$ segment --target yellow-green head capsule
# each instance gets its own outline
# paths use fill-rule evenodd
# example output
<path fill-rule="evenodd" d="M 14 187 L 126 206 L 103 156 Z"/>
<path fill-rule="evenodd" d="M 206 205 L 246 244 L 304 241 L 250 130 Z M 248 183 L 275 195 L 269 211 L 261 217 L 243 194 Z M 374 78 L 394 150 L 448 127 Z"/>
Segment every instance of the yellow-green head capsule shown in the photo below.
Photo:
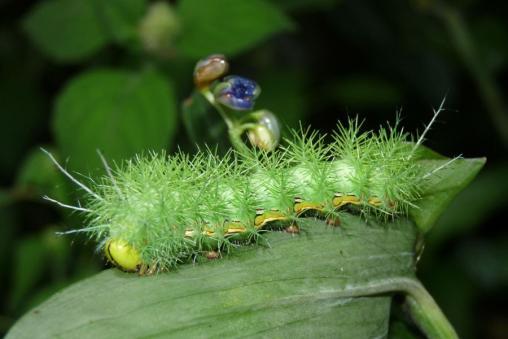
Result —
<path fill-rule="evenodd" d="M 137 271 L 140 265 L 142 264 L 140 256 L 138 252 L 135 248 L 131 246 L 125 241 L 117 239 L 111 239 L 106 243 L 105 248 L 105 252 L 106 256 L 111 263 L 125 271 Z"/>

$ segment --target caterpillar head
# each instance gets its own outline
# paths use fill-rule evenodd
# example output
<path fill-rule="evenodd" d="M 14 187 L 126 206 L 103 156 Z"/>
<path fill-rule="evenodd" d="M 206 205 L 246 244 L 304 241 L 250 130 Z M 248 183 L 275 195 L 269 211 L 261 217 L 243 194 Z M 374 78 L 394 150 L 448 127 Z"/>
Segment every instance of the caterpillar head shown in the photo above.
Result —
<path fill-rule="evenodd" d="M 105 254 L 107 258 L 111 263 L 125 271 L 132 272 L 138 270 L 141 265 L 141 258 L 137 250 L 125 241 L 118 239 L 110 239 L 105 246 Z"/>

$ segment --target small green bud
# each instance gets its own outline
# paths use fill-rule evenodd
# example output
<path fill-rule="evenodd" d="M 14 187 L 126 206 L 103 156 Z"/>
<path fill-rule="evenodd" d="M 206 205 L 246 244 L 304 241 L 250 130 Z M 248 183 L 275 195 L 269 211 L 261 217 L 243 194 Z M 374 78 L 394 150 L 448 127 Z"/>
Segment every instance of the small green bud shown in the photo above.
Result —
<path fill-rule="evenodd" d="M 275 115 L 271 112 L 267 110 L 262 110 L 251 114 L 256 118 L 257 122 L 255 126 L 247 130 L 247 135 L 252 145 L 261 149 L 268 151 L 274 150 L 277 146 L 279 142 L 280 138 L 280 129 L 278 120 Z"/>
<path fill-rule="evenodd" d="M 144 48 L 147 52 L 163 58 L 167 58 L 173 54 L 173 43 L 175 39 L 180 32 L 180 22 L 173 8 L 168 3 L 160 1 L 150 5 L 147 12 L 141 22 L 139 28 L 139 35 Z"/>
<path fill-rule="evenodd" d="M 224 75 L 228 70 L 229 66 L 227 61 L 224 55 L 219 54 L 215 54 L 207 57 L 198 61 L 195 67 L 194 74 L 194 79 L 195 83 L 198 88 L 202 88 L 208 86 L 210 83 Z"/>

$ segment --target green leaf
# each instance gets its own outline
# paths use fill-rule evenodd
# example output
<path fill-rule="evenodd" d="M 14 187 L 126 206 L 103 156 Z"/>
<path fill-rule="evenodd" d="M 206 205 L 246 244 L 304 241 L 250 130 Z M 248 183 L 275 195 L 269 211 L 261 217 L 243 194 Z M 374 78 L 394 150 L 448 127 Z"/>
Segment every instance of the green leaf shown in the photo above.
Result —
<path fill-rule="evenodd" d="M 162 75 L 149 71 L 140 73 L 115 70 L 95 70 L 80 75 L 72 80 L 59 96 L 56 103 L 53 127 L 58 145 L 63 154 L 71 157 L 69 164 L 73 168 L 83 170 L 94 170 L 101 166 L 96 150 L 100 149 L 108 160 L 120 160 L 148 150 L 159 151 L 168 146 L 175 132 L 177 115 L 172 87 Z"/>
<path fill-rule="evenodd" d="M 428 176 L 422 191 L 422 196 L 418 203 L 418 208 L 411 208 L 410 215 L 422 232 L 429 231 L 457 194 L 461 192 L 474 178 L 485 164 L 486 158 L 458 159 L 450 163 L 450 159 L 433 159 L 422 159 L 418 160 L 421 167 L 421 175 L 424 176 L 435 170 L 434 174 Z M 443 166 L 440 170 L 436 170 Z"/>
<path fill-rule="evenodd" d="M 18 172 L 15 184 L 15 193 L 19 198 L 32 199 L 40 199 L 42 196 L 47 195 L 62 202 L 67 202 L 70 195 L 67 184 L 62 175 L 47 156 L 38 148 L 29 153 Z M 58 157 L 55 150 L 50 150 L 52 154 Z"/>
<path fill-rule="evenodd" d="M 47 55 L 60 62 L 72 62 L 84 59 L 92 55 L 110 42 L 120 42 L 134 36 L 137 24 L 144 12 L 145 6 L 145 0 L 116 0 L 112 1 L 90 0 L 86 1 L 76 0 L 50 0 L 39 2 L 25 17 L 23 25 L 32 41 Z"/>
<path fill-rule="evenodd" d="M 0 189 L 0 208 L 3 208 L 10 205 L 12 201 L 12 197 L 10 192 L 3 189 Z"/>
<path fill-rule="evenodd" d="M 68 0 L 51 0 L 37 3 L 24 20 L 24 27 L 32 40 L 44 53 L 58 61 L 76 61 L 87 57 L 95 53 L 107 43 L 108 39 L 107 35 L 103 31 L 99 19 L 96 15 L 92 1 Z"/>
<path fill-rule="evenodd" d="M 15 248 L 16 248 L 13 266 L 13 271 L 11 275 L 13 289 L 10 293 L 9 305 L 11 309 L 16 309 L 24 305 L 22 305 L 26 300 L 27 295 L 30 291 L 40 280 L 44 272 L 46 263 L 47 255 L 44 244 L 41 240 L 40 236 L 33 236 L 19 241 Z"/>
<path fill-rule="evenodd" d="M 291 21 L 285 14 L 268 2 L 261 0 L 238 1 L 234 0 L 186 0 L 180 2 L 177 12 L 180 16 L 183 26 L 183 32 L 179 42 L 179 46 L 184 54 L 193 58 L 201 58 L 207 55 L 218 52 L 232 56 L 248 49 L 276 33 L 292 29 L 293 25 Z"/>
<path fill-rule="evenodd" d="M 439 153 L 424 145 L 419 145 L 416 150 L 415 157 L 415 159 L 420 160 L 449 160 L 449 158 Z M 414 146 L 413 147 L 417 144 L 413 142 L 409 144 Z"/>
<path fill-rule="evenodd" d="M 414 276 L 413 246 L 416 232 L 412 223 L 402 220 L 389 224 L 366 223 L 358 217 L 344 216 L 341 228 L 332 228 L 321 222 L 309 220 L 301 224 L 303 231 L 297 236 L 279 232 L 267 233 L 268 247 L 245 247 L 225 258 L 204 263 L 183 265 L 179 270 L 150 277 L 141 277 L 111 269 L 74 285 L 56 295 L 24 316 L 11 330 L 6 338 L 53 337 L 77 338 L 82 337 L 205 337 L 209 338 L 249 336 L 276 337 L 320 337 L 363 338 L 382 337 L 387 335 L 392 292 L 398 291 L 397 278 Z"/>
<path fill-rule="evenodd" d="M 96 14 L 100 20 L 103 30 L 113 42 L 122 43 L 133 39 L 137 37 L 138 26 L 146 10 L 146 0 L 111 0 L 105 1 L 99 0 L 95 0 Z"/>

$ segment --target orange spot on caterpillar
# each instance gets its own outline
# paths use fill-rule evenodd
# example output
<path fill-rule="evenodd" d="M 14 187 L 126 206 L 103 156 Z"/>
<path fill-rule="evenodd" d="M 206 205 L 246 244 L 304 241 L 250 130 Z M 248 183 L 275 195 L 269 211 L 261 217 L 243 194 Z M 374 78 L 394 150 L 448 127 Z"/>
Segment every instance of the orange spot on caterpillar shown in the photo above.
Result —
<path fill-rule="evenodd" d="M 205 257 L 210 260 L 214 260 L 220 258 L 220 256 L 219 252 L 215 251 L 209 251 L 205 253 Z"/>
<path fill-rule="evenodd" d="M 339 218 L 337 217 L 328 217 L 326 220 L 326 224 L 330 226 L 336 227 L 340 226 L 341 222 Z"/>
<path fill-rule="evenodd" d="M 293 224 L 289 226 L 285 229 L 285 232 L 293 234 L 297 234 L 300 233 L 300 230 L 298 226 L 299 225 Z"/>
<path fill-rule="evenodd" d="M 154 263 L 150 265 L 144 264 L 140 265 L 137 272 L 139 276 L 149 276 L 155 274 L 157 271 L 157 264 Z"/>

